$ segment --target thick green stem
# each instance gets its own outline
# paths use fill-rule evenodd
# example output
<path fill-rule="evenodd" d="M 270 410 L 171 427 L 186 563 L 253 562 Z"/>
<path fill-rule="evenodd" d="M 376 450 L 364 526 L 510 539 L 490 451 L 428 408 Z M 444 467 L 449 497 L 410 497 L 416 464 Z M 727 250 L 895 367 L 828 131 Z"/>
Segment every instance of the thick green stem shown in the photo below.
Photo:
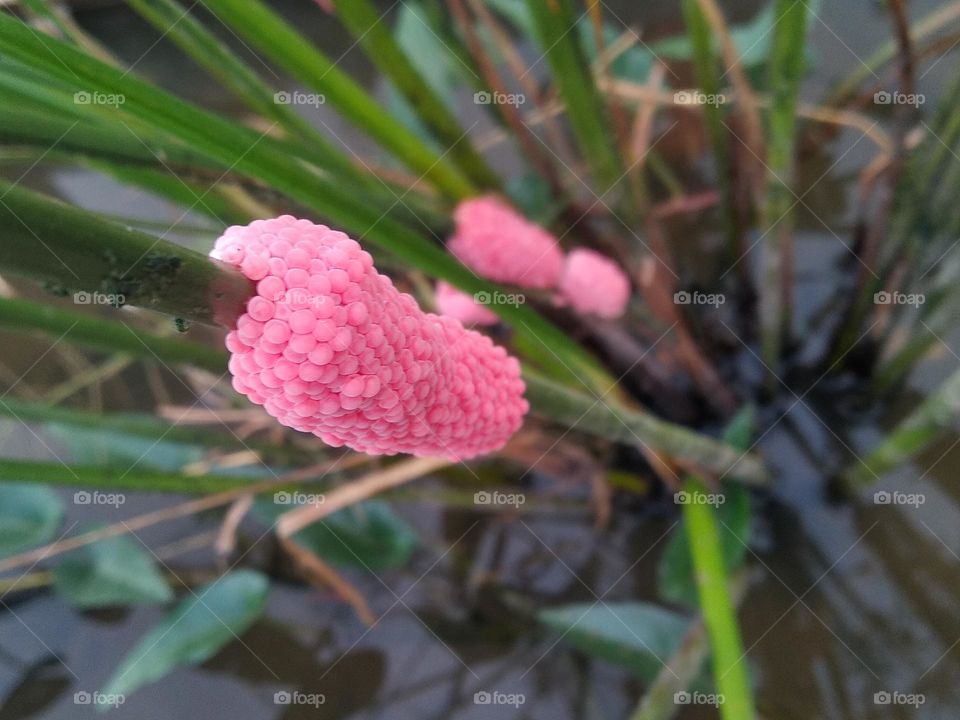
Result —
<path fill-rule="evenodd" d="M 0 227 L 5 232 L 0 248 L 0 268 L 36 279 L 61 294 L 85 293 L 81 298 L 95 301 L 104 296 L 111 296 L 122 304 L 131 304 L 202 322 L 231 325 L 243 310 L 253 289 L 251 282 L 235 269 L 187 249 L 115 224 L 105 222 L 90 213 L 4 183 L 0 187 Z"/>
<path fill-rule="evenodd" d="M 535 413 L 582 432 L 629 444 L 643 446 L 665 454 L 686 466 L 704 469 L 722 476 L 727 475 L 752 484 L 764 484 L 768 477 L 762 463 L 754 455 L 739 452 L 730 446 L 681 426 L 657 418 L 641 410 L 629 409 L 570 390 L 526 369 L 523 374 L 527 385 L 527 397 Z"/>
<path fill-rule="evenodd" d="M 689 477 L 684 484 L 688 501 L 682 506 L 694 567 L 701 611 L 710 641 L 714 678 L 718 694 L 723 696 L 723 701 L 718 707 L 723 720 L 753 720 L 756 716 L 745 656 L 736 613 L 736 606 L 731 596 L 729 580 L 723 556 L 721 538 L 714 507 L 709 501 L 705 485 L 697 477 Z"/>

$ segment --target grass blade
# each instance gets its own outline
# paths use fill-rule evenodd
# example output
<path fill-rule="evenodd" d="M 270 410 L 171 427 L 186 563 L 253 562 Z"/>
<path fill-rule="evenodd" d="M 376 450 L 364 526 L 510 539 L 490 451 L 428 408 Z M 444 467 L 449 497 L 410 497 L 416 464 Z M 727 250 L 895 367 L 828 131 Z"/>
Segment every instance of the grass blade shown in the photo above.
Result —
<path fill-rule="evenodd" d="M 736 611 L 736 606 L 731 597 L 730 582 L 724 560 L 719 527 L 714 514 L 716 509 L 708 502 L 706 486 L 697 477 L 690 477 L 684 484 L 684 489 L 688 494 L 688 501 L 682 506 L 695 572 L 701 609 L 710 644 L 714 675 L 718 693 L 724 697 L 724 702 L 718 706 L 722 720 L 753 720 L 756 715 Z"/>
<path fill-rule="evenodd" d="M 403 95 L 444 147 L 451 147 L 450 156 L 475 184 L 483 188 L 498 188 L 501 180 L 472 145 L 456 118 L 411 61 L 395 40 L 382 15 L 368 0 L 334 0 L 337 16 L 349 29 L 370 59 Z"/>
<path fill-rule="evenodd" d="M 951 376 L 889 434 L 866 458 L 860 459 L 844 473 L 843 480 L 846 487 L 853 491 L 860 490 L 876 481 L 885 473 L 906 462 L 926 448 L 960 416 L 960 370 Z"/>
<path fill-rule="evenodd" d="M 452 199 L 462 199 L 476 193 L 473 184 L 443 157 L 438 155 L 415 135 L 393 118 L 359 85 L 337 68 L 336 64 L 307 41 L 278 15 L 258 0 L 209 0 L 206 5 L 248 42 L 289 73 L 320 93 L 357 127 L 365 131 L 410 168 L 427 179 Z"/>
<path fill-rule="evenodd" d="M 793 204 L 794 196 L 791 186 L 794 174 L 797 97 L 804 68 L 804 49 L 809 11 L 804 3 L 791 0 L 776 0 L 776 19 L 770 62 L 771 107 L 768 116 L 768 196 L 763 212 L 763 230 L 767 239 L 763 254 L 764 262 L 760 296 L 760 311 L 762 331 L 762 354 L 768 367 L 777 368 L 783 344 L 788 338 L 791 319 Z"/>
<path fill-rule="evenodd" d="M 144 332 L 117 322 L 106 322 L 101 318 L 18 299 L 0 298 L 0 328 L 17 332 L 40 333 L 105 352 L 118 353 L 149 359 L 159 359 L 172 364 L 192 364 L 218 374 L 225 373 L 227 355 L 221 350 L 176 338 L 167 338 Z"/>
<path fill-rule="evenodd" d="M 596 195 L 603 197 L 616 186 L 622 176 L 622 169 L 612 139 L 612 131 L 605 114 L 603 102 L 596 88 L 589 64 L 579 43 L 575 26 L 580 19 L 575 16 L 570 0 L 555 0 L 548 2 L 541 0 L 527 0 L 526 5 L 534 23 L 540 45 L 551 67 L 554 79 L 564 99 L 571 126 L 598 186 Z"/>

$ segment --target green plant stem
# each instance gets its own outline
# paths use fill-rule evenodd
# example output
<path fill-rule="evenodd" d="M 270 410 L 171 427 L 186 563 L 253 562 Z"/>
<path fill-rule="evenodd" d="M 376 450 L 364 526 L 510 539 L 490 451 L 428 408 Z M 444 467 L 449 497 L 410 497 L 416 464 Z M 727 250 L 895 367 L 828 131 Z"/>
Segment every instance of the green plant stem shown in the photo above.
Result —
<path fill-rule="evenodd" d="M 771 107 L 768 116 L 768 146 L 767 150 L 768 186 L 767 200 L 762 213 L 762 220 L 766 241 L 763 254 L 763 269 L 759 304 L 762 335 L 762 353 L 766 365 L 775 372 L 783 346 L 789 339 L 792 312 L 794 195 L 791 189 L 794 172 L 797 97 L 804 68 L 804 48 L 808 17 L 807 5 L 789 0 L 777 0 L 775 7 L 776 24 L 774 28 L 770 64 Z"/>
<path fill-rule="evenodd" d="M 451 198 L 459 200 L 475 194 L 474 185 L 443 157 L 438 155 L 414 134 L 398 123 L 362 88 L 280 17 L 259 0 L 209 0 L 204 4 L 248 42 L 289 73 L 324 95 L 324 102 L 329 102 L 358 127 L 366 132 L 417 173 L 421 174 Z"/>
<path fill-rule="evenodd" d="M 724 701 L 719 707 L 722 720 L 753 720 L 756 716 L 735 606 L 731 596 L 729 580 L 723 557 L 720 533 L 713 506 L 706 502 L 706 487 L 699 478 L 689 476 L 683 485 L 691 501 L 682 506 L 696 578 L 701 610 L 709 638 L 714 677 L 718 693 L 724 695 Z"/>
<path fill-rule="evenodd" d="M 630 720 L 670 720 L 677 712 L 676 693 L 687 690 L 697 679 L 710 649 L 705 625 L 702 616 L 692 624 L 681 645 L 647 689 Z M 745 593 L 747 582 L 747 572 L 742 570 L 731 577 L 730 592 L 734 606 L 738 606 Z"/>
<path fill-rule="evenodd" d="M 596 88 L 589 63 L 579 43 L 575 26 L 577 19 L 570 0 L 527 0 L 526 5 L 534 24 L 540 45 L 551 67 L 554 79 L 564 100 L 571 127 L 598 186 L 597 195 L 602 198 L 612 191 L 622 178 L 622 168 L 616 151 L 610 124 L 605 114 L 604 104 Z"/>
<path fill-rule="evenodd" d="M 395 40 L 381 12 L 368 0 L 334 0 L 337 18 L 344 23 L 375 65 L 389 78 L 435 135 L 442 145 L 450 148 L 450 156 L 475 184 L 483 188 L 498 188 L 501 184 L 499 178 L 473 146 L 457 119 L 427 82 Z"/>
<path fill-rule="evenodd" d="M 102 319 L 48 305 L 43 305 L 19 299 L 0 298 L 0 327 L 17 332 L 40 333 L 72 343 L 109 353 L 117 353 L 154 360 L 159 359 L 167 363 L 196 365 L 219 375 L 226 372 L 226 354 L 221 350 L 176 338 L 168 338 L 141 331 L 128 325 Z"/>
<path fill-rule="evenodd" d="M 82 292 L 125 296 L 123 302 L 177 315 L 185 309 L 184 317 L 203 322 L 231 325 L 243 310 L 252 290 L 252 283 L 235 269 L 190 250 L 102 220 L 89 213 L 6 183 L 0 183 L 0 222 L 4 235 L 0 248 L 0 268 L 34 278 L 66 294 Z M 56 316 L 46 320 L 37 312 L 32 315 L 36 322 L 58 322 Z M 88 337 L 95 338 L 97 329 L 90 327 Z M 209 368 L 209 357 L 204 360 Z"/>
<path fill-rule="evenodd" d="M 851 491 L 860 490 L 877 481 L 879 477 L 914 457 L 942 434 L 960 415 L 960 371 L 957 371 L 902 421 L 865 458 L 855 461 L 842 476 L 845 487 Z"/>
<path fill-rule="evenodd" d="M 527 397 L 535 413 L 583 432 L 627 444 L 644 446 L 665 454 L 691 468 L 701 468 L 720 475 L 727 475 L 751 484 L 765 484 L 767 473 L 761 462 L 754 455 L 739 452 L 724 443 L 655 417 L 641 410 L 629 409 L 567 389 L 526 368 L 523 375 L 527 385 Z"/>
<path fill-rule="evenodd" d="M 138 468 L 125 472 L 123 468 L 105 466 L 65 465 L 61 463 L 0 459 L 0 482 L 34 483 L 108 491 L 142 491 L 199 495 L 206 495 L 236 490 L 250 485 L 256 481 L 249 478 L 212 475 L 192 475 L 146 470 Z M 302 486 L 291 482 L 290 487 L 277 485 L 276 490 L 295 488 Z"/>

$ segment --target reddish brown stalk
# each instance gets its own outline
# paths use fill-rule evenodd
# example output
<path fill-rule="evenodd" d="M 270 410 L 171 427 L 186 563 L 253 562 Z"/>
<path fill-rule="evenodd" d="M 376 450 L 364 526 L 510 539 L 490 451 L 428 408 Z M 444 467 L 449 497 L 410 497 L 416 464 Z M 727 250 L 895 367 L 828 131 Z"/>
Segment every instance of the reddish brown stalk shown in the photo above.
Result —
<path fill-rule="evenodd" d="M 550 145 L 557 155 L 568 159 L 574 157 L 573 152 L 563 133 L 551 114 L 546 111 L 547 103 L 540 89 L 522 58 L 517 51 L 507 32 L 482 0 L 468 0 L 471 8 L 479 21 L 488 29 L 493 40 L 511 71 L 524 91 L 526 97 L 530 98 L 539 114 L 543 117 L 543 124 Z"/>
<path fill-rule="evenodd" d="M 566 194 L 551 160 L 543 150 L 539 141 L 534 137 L 531 129 L 523 121 L 516 103 L 495 103 L 494 106 L 504 120 L 511 129 L 521 149 L 533 168 L 546 179 L 555 195 L 562 196 Z M 504 96 L 508 94 L 508 88 L 491 59 L 477 33 L 474 22 L 464 0 L 448 0 L 447 3 L 454 18 L 464 35 L 468 47 L 486 85 L 494 94 Z"/>

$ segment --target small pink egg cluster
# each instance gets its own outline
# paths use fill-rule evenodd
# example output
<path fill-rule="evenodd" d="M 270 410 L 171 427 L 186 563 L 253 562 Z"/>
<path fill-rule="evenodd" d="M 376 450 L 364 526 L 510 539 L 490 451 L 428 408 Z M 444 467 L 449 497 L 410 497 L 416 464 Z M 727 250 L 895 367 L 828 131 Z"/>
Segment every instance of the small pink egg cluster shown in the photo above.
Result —
<path fill-rule="evenodd" d="M 226 339 L 234 388 L 287 426 L 319 436 L 325 443 L 371 454 L 407 453 L 461 460 L 499 449 L 520 426 L 528 408 L 518 362 L 483 334 L 467 330 L 455 319 L 424 313 L 410 295 L 399 292 L 388 277 L 376 272 L 371 256 L 345 234 L 289 215 L 228 228 L 210 255 L 236 266 L 256 284 L 256 293 Z"/>
<path fill-rule="evenodd" d="M 581 314 L 593 315 L 606 319 L 616 319 L 625 313 L 630 297 L 629 279 L 614 262 L 600 254 L 588 249 L 576 249 L 565 258 L 556 238 L 544 229 L 526 219 L 497 197 L 486 196 L 461 202 L 454 213 L 455 231 L 447 247 L 465 265 L 484 278 L 521 287 L 539 289 L 556 289 L 558 304 L 568 305 Z M 437 307 L 440 312 L 467 324 L 490 325 L 497 323 L 496 316 L 472 297 L 444 283 L 437 285 Z"/>
<path fill-rule="evenodd" d="M 465 292 L 459 290 L 448 283 L 441 281 L 437 283 L 435 298 L 437 309 L 441 315 L 447 316 L 458 320 L 465 325 L 493 326 L 499 321 L 497 315 Z"/>
<path fill-rule="evenodd" d="M 616 263 L 605 256 L 592 250 L 580 248 L 573 250 L 567 255 L 558 287 L 560 298 L 581 314 L 592 315 L 605 319 L 615 319 L 623 315 L 629 301 L 631 289 L 628 278 Z"/>
<path fill-rule="evenodd" d="M 496 197 L 485 196 L 460 202 L 454 213 L 455 231 L 447 246 L 461 262 L 481 276 L 496 282 L 531 288 L 552 289 L 559 280 L 563 263 L 563 254 L 555 236 L 528 220 Z"/>

